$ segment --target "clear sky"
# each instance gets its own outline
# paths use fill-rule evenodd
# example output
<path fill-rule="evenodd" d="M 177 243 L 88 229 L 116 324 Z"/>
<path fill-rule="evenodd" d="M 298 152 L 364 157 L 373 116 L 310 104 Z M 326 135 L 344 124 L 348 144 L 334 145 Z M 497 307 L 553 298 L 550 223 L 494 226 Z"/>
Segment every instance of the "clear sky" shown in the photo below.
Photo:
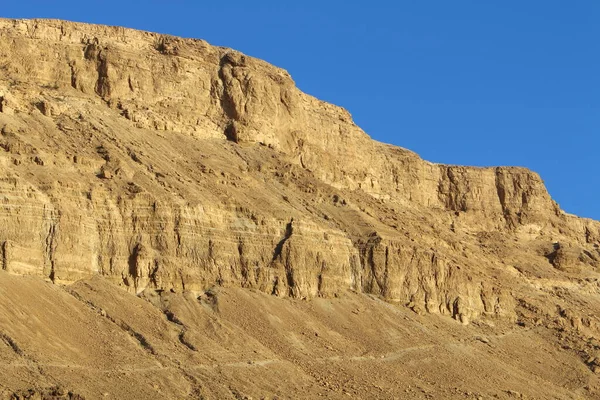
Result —
<path fill-rule="evenodd" d="M 568 212 L 600 220 L 600 0 L 492 0 L 314 0 L 292 1 L 273 0 L 151 1 L 25 1 L 1 0 L 0 16 L 15 18 L 54 18 L 130 27 L 188 37 L 203 38 L 212 44 L 230 47 L 287 69 L 303 91 L 349 109 L 358 125 L 375 139 L 411 149 L 429 161 L 467 165 L 515 165 L 528 167 L 541 174 L 555 200 Z"/>

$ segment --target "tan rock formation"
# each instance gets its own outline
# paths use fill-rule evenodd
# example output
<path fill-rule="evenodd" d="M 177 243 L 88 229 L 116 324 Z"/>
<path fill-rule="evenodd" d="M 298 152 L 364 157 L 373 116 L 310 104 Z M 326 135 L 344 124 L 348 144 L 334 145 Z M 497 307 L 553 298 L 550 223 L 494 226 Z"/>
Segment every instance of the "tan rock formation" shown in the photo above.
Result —
<path fill-rule="evenodd" d="M 600 252 L 600 223 L 565 214 L 549 196 L 539 175 L 522 168 L 476 168 L 442 165 L 424 161 L 408 150 L 373 141 L 355 124 L 346 110 L 320 101 L 298 90 L 288 72 L 229 49 L 210 46 L 205 42 L 125 29 L 48 20 L 0 20 L 0 257 L 2 269 L 12 274 L 41 277 L 64 285 L 99 275 L 133 293 L 146 296 L 173 291 L 201 295 L 213 286 L 253 289 L 279 297 L 306 298 L 342 296 L 350 290 L 379 296 L 420 313 L 443 314 L 467 324 L 472 320 L 540 321 L 553 329 L 570 325 L 579 336 L 597 337 Z"/>
<path fill-rule="evenodd" d="M 228 49 L 211 47 L 208 43 L 124 29 L 53 21 L 1 20 L 2 82 L 3 214 L 4 269 L 12 272 L 42 276 L 65 283 L 98 273 L 138 292 L 146 288 L 203 290 L 215 284 L 260 288 L 265 292 L 298 297 L 328 295 L 352 288 L 422 307 L 430 312 L 477 316 L 500 298 L 486 299 L 481 289 L 489 280 L 485 265 L 475 265 L 453 247 L 466 236 L 488 231 L 548 242 L 564 239 L 585 246 L 592 255 L 600 224 L 567 216 L 554 204 L 537 175 L 519 168 L 471 168 L 429 164 L 407 150 L 371 141 L 352 121 L 348 112 L 301 93 L 285 71 Z M 512 302 L 498 308 L 510 310 Z"/>

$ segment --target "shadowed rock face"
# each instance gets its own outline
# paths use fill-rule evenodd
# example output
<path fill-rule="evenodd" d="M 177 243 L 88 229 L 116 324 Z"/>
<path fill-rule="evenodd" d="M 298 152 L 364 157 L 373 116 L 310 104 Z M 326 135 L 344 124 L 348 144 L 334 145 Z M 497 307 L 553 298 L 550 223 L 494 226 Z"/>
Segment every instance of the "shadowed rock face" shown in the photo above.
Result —
<path fill-rule="evenodd" d="M 600 223 L 564 214 L 548 194 L 539 175 L 522 168 L 475 168 L 433 164 L 404 149 L 376 142 L 355 125 L 347 111 L 300 92 L 286 71 L 229 49 L 210 46 L 205 42 L 125 29 L 48 20 L 0 20 L 0 267 L 11 274 L 37 276 L 62 285 L 99 275 L 129 291 L 146 296 L 173 291 L 200 294 L 214 286 L 254 289 L 277 297 L 306 298 L 341 296 L 349 290 L 376 295 L 421 313 L 445 314 L 466 324 L 474 320 L 539 321 L 559 330 L 567 327 L 582 337 L 598 336 L 597 300 L 600 259 Z"/>

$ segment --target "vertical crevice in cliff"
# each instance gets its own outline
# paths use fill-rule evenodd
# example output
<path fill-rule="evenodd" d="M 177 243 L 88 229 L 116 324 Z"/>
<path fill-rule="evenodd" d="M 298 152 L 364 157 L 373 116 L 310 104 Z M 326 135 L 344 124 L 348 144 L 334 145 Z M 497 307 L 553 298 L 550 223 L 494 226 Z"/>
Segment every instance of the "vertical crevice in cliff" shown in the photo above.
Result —
<path fill-rule="evenodd" d="M 362 291 L 363 283 L 363 272 L 362 259 L 358 250 L 357 244 L 355 242 L 353 248 L 357 250 L 357 254 L 352 254 L 350 257 L 349 262 L 351 277 L 350 289 L 360 292 Z"/>
<path fill-rule="evenodd" d="M 56 279 L 56 263 L 55 258 L 56 248 L 58 244 L 58 226 L 60 215 L 61 214 L 52 210 L 47 217 L 48 221 L 49 221 L 48 230 L 44 240 L 44 275 L 46 276 L 54 283 Z"/>
<path fill-rule="evenodd" d="M 246 61 L 245 56 L 236 54 L 232 52 L 228 52 L 221 59 L 218 75 L 223 87 L 223 92 L 221 97 L 220 95 L 221 106 L 227 117 L 231 120 L 239 120 L 241 116 L 240 110 L 238 110 L 238 103 L 232 87 L 237 79 L 233 76 L 232 69 L 236 67 L 244 67 Z"/>
<path fill-rule="evenodd" d="M 240 139 L 240 133 L 243 115 L 246 113 L 246 95 L 247 89 L 240 79 L 240 67 L 246 67 L 246 56 L 232 52 L 228 52 L 220 59 L 218 75 L 220 86 L 218 96 L 221 107 L 228 121 L 224 131 L 226 138 L 231 141 L 238 143 Z"/>
<path fill-rule="evenodd" d="M 240 267 L 240 272 L 242 279 L 241 283 L 242 287 L 247 287 L 252 285 L 250 273 L 249 264 L 247 258 L 245 254 L 245 248 L 244 243 L 241 237 L 238 240 L 238 247 L 237 247 L 239 259 Z"/>
<path fill-rule="evenodd" d="M 226 127 L 224 132 L 227 139 L 228 140 L 233 142 L 238 143 L 240 139 L 239 133 L 237 125 L 235 121 L 231 120 Z"/>
<path fill-rule="evenodd" d="M 11 243 L 7 240 L 2 243 L 1 249 L 2 253 L 1 261 L 2 259 L 2 270 L 7 271 L 8 271 L 10 259 L 10 249 Z"/>
<path fill-rule="evenodd" d="M 503 177 L 500 169 L 496 167 L 496 171 L 495 178 L 496 176 L 495 182 L 497 193 L 498 198 L 501 206 L 504 213 L 506 213 L 506 191 L 504 186 Z"/>
<path fill-rule="evenodd" d="M 367 286 L 362 289 L 368 293 L 382 295 L 384 291 L 384 285 L 383 276 L 380 276 L 379 271 L 381 267 L 387 268 L 384 260 L 384 265 L 380 267 L 377 255 L 382 239 L 375 231 L 368 238 L 364 244 L 359 245 L 360 257 L 363 270 L 368 273 L 368 280 L 366 283 Z M 383 275 L 385 275 L 385 271 L 384 269 Z"/>
<path fill-rule="evenodd" d="M 111 83 L 109 79 L 108 71 L 109 65 L 107 57 L 105 53 L 101 51 L 98 56 L 97 64 L 97 68 L 98 78 L 96 86 L 96 93 L 106 100 L 110 97 L 111 91 Z"/>
<path fill-rule="evenodd" d="M 70 79 L 71 87 L 75 89 L 78 89 L 78 81 L 77 74 L 76 63 L 73 61 L 69 63 L 71 77 Z"/>
<path fill-rule="evenodd" d="M 519 212 L 517 215 L 513 214 L 508 204 L 509 202 L 508 195 L 506 187 L 507 186 L 506 177 L 502 169 L 500 168 L 496 168 L 495 172 L 495 183 L 498 199 L 502 210 L 503 216 L 507 224 L 508 228 L 512 229 L 516 227 L 520 220 L 521 216 Z"/>
<path fill-rule="evenodd" d="M 158 260 L 154 260 L 154 262 L 152 268 L 149 273 L 148 278 L 149 281 L 153 288 L 159 288 L 160 284 L 158 274 L 160 266 L 160 264 Z M 185 288 L 185 286 L 183 282 L 183 277 L 182 279 L 182 284 Z"/>
<path fill-rule="evenodd" d="M 388 286 L 389 270 L 390 266 L 391 268 L 389 256 L 390 258 L 389 250 L 390 252 L 389 246 L 386 246 L 385 249 L 384 270 L 382 281 L 383 286 L 382 289 L 382 296 L 387 297 L 389 293 L 390 288 Z"/>
<path fill-rule="evenodd" d="M 276 260 L 282 256 L 282 251 L 285 243 L 289 240 L 293 233 L 293 217 L 290 222 L 286 225 L 284 236 L 278 243 L 275 248 L 273 254 L 272 261 Z"/>
<path fill-rule="evenodd" d="M 288 296 L 293 297 L 295 292 L 294 267 L 290 261 L 289 248 L 288 253 L 284 258 L 283 250 L 285 245 L 289 240 L 293 233 L 293 217 L 285 228 L 284 236 L 277 244 L 274 249 L 271 263 L 273 264 L 279 262 L 284 266 L 286 282 L 287 284 Z M 275 287 L 279 286 L 279 279 L 276 279 Z M 279 289 L 275 289 L 275 291 L 279 291 Z"/>
<path fill-rule="evenodd" d="M 375 293 L 375 283 L 377 286 L 377 294 L 381 294 L 381 285 L 378 279 L 377 274 L 377 265 L 375 259 L 375 251 L 374 246 L 370 245 L 367 250 L 367 264 L 370 271 L 371 277 L 368 289 L 369 293 Z"/>
<path fill-rule="evenodd" d="M 323 290 L 324 289 L 323 284 L 323 279 L 327 266 L 326 261 L 322 259 L 321 263 L 321 267 L 317 277 L 317 294 L 318 296 L 322 296 L 324 295 Z"/>
<path fill-rule="evenodd" d="M 495 183 L 498 199 L 501 206 L 504 217 L 506 218 L 508 213 L 507 206 L 506 208 L 507 198 L 506 200 L 507 195 L 505 187 L 504 177 L 500 168 L 496 168 Z"/>
<path fill-rule="evenodd" d="M 95 93 L 105 100 L 108 100 L 111 94 L 111 83 L 109 77 L 109 65 L 108 56 L 105 49 L 102 49 L 99 45 L 99 41 L 95 37 L 93 41 L 89 41 L 84 50 L 84 55 L 85 59 L 94 63 L 97 75 L 97 78 L 95 86 Z M 72 84 L 73 82 L 73 74 L 72 76 Z"/>
<path fill-rule="evenodd" d="M 138 285 L 136 283 L 138 276 L 138 260 L 140 249 L 138 243 L 132 250 L 129 255 L 128 260 L 128 271 L 127 275 L 133 279 L 133 283 L 134 287 Z M 131 284 L 127 279 L 126 283 L 129 287 Z"/>
<path fill-rule="evenodd" d="M 156 280 L 156 274 L 159 268 L 157 260 L 152 263 L 150 260 L 149 254 L 145 246 L 141 243 L 137 243 L 131 250 L 128 259 L 128 278 L 132 279 L 131 283 L 127 278 L 126 284 L 129 286 L 133 285 L 135 291 L 137 292 L 140 286 L 140 281 L 144 274 L 143 267 L 147 267 L 148 278 L 151 282 Z"/>

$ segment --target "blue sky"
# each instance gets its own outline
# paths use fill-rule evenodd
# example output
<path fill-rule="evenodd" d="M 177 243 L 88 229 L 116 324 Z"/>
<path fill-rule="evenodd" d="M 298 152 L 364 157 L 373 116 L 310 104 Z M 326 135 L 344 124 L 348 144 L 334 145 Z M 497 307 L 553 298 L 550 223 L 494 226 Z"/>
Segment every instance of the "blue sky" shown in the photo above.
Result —
<path fill-rule="evenodd" d="M 123 26 L 189 37 L 203 38 L 213 44 L 231 47 L 287 69 L 303 91 L 348 109 L 358 124 L 375 139 L 412 149 L 429 161 L 468 165 L 515 165 L 528 167 L 541 174 L 551 194 L 567 212 L 600 220 L 600 167 L 600 3 L 596 0 L 565 1 L 561 0 L 495 1 L 467 0 L 372 0 L 368 1 L 306 0 L 301 2 L 232 0 L 226 1 L 22 1 L 2 0 L 0 16 L 16 18 L 44 17 Z"/>

